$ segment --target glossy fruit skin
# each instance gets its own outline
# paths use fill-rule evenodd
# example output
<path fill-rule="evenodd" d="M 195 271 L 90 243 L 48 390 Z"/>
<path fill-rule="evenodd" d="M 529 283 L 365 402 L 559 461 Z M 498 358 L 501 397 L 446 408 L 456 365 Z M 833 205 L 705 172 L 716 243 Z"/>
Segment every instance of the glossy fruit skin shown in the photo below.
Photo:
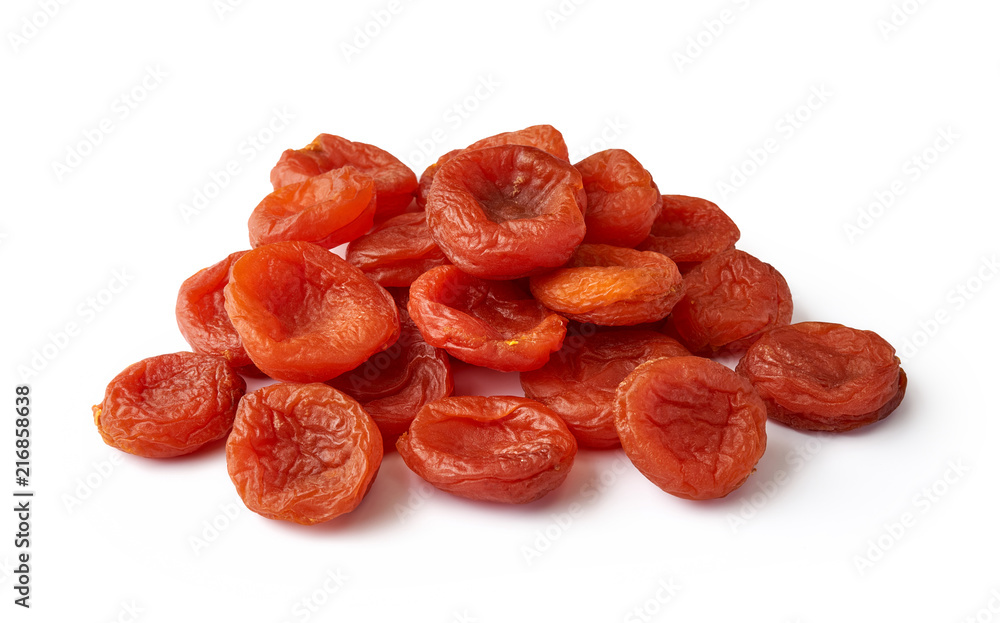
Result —
<path fill-rule="evenodd" d="M 330 249 L 360 237 L 371 228 L 376 209 L 376 193 L 372 178 L 347 165 L 280 188 L 267 195 L 253 211 L 248 222 L 251 246 L 258 247 L 264 244 L 286 241 L 305 241 Z"/>
<path fill-rule="evenodd" d="M 247 251 L 240 251 L 231 254 L 219 262 L 196 273 L 183 282 L 179 290 L 175 309 L 175 313 L 179 329 L 184 338 L 196 353 L 221 356 L 236 368 L 251 366 L 252 362 L 242 345 L 241 340 L 225 310 L 223 289 L 228 282 L 231 266 Z"/>
<path fill-rule="evenodd" d="M 542 404 L 522 397 L 504 396 L 466 396 L 447 398 L 433 402 L 422 408 L 406 433 L 397 441 L 397 448 L 407 466 L 419 476 L 436 487 L 453 494 L 475 500 L 513 504 L 523 504 L 537 500 L 558 487 L 567 477 L 577 451 L 576 441 L 559 417 Z"/>
<path fill-rule="evenodd" d="M 466 151 L 449 160 L 438 172 L 427 200 L 427 224 L 435 241 L 451 262 L 466 272 L 481 278 L 510 279 L 531 275 L 560 266 L 568 260 L 585 235 L 586 197 L 579 172 L 566 162 L 535 148 L 519 146 L 501 146 Z"/>
<path fill-rule="evenodd" d="M 627 326 L 662 320 L 684 296 L 684 281 L 674 262 L 661 254 L 599 244 L 584 244 L 579 246 L 565 267 L 530 278 L 531 292 L 543 305 L 573 320 L 609 326 Z"/>
<path fill-rule="evenodd" d="M 471 364 L 507 372 L 537 369 L 547 362 L 552 352 L 560 348 L 566 332 L 566 320 L 547 309 L 531 297 L 529 291 L 518 282 L 488 281 L 466 274 L 454 266 L 442 266 L 429 270 L 411 285 L 408 312 L 426 341 L 433 346 L 444 349 L 454 357 Z"/>
<path fill-rule="evenodd" d="M 575 168 L 581 173 L 585 190 L 587 194 L 586 235 L 584 242 L 632 248 L 646 239 L 663 203 L 659 192 L 649 172 L 627 151 L 620 149 L 608 149 L 596 153 L 575 164 Z"/>
<path fill-rule="evenodd" d="M 227 469 L 239 495 L 249 509 L 265 517 L 309 525 L 327 521 L 355 509 L 366 494 L 377 474 L 383 455 L 381 436 L 376 425 L 354 399 L 324 384 L 279 383 L 248 393 L 240 405 L 232 431 L 226 443 Z"/>
<path fill-rule="evenodd" d="M 447 258 L 434 241 L 426 224 L 426 215 L 422 212 L 401 214 L 386 221 L 367 234 L 350 243 L 346 253 L 346 260 L 384 287 L 407 287 L 418 277 L 431 268 L 450 263 Z"/>
<path fill-rule="evenodd" d="M 427 403 L 450 396 L 454 387 L 450 359 L 447 353 L 426 343 L 406 310 L 408 296 L 405 290 L 393 293 L 399 307 L 401 330 L 399 339 L 385 351 L 376 354 L 360 366 L 329 381 L 331 386 L 355 398 L 378 425 L 387 452 L 395 449 L 396 438 L 406 431 L 419 410 Z"/>
<path fill-rule="evenodd" d="M 105 443 L 128 453 L 149 458 L 167 458 L 189 454 L 214 441 L 224 438 L 230 431 L 238 404 L 246 389 L 245 382 L 222 357 L 184 352 L 149 357 L 129 366 L 108 383 L 102 404 L 92 407 L 95 423 Z"/>
<path fill-rule="evenodd" d="M 693 356 L 662 358 L 646 362 L 634 369 L 619 387 L 615 401 L 615 423 L 626 454 L 643 475 L 667 493 L 683 498 L 700 500 L 724 497 L 744 483 L 763 454 L 766 444 L 765 424 L 767 415 L 765 405 L 748 381 L 721 364 L 708 359 Z"/>
<path fill-rule="evenodd" d="M 425 170 L 420 178 L 417 196 L 417 201 L 420 208 L 424 208 L 434 177 L 441 166 L 456 155 L 467 150 L 506 145 L 519 145 L 535 147 L 563 160 L 568 161 L 568 148 L 562 135 L 557 129 L 550 125 L 535 125 L 516 131 L 502 133 L 479 140 L 464 149 L 458 149 L 447 152 Z"/>
<path fill-rule="evenodd" d="M 677 263 L 683 274 L 695 266 L 715 255 L 733 249 L 740 238 L 740 231 L 734 222 L 714 203 L 701 198 L 679 195 L 662 195 L 662 208 L 652 227 L 648 237 L 635 248 L 665 254 Z"/>
<path fill-rule="evenodd" d="M 804 322 L 777 328 L 767 332 L 749 348 L 735 370 L 751 382 L 766 404 L 770 418 L 799 430 L 843 432 L 871 424 L 888 416 L 900 403 L 905 393 L 906 377 L 893 347 L 874 332 L 853 329 L 840 324 L 821 322 Z"/>
<path fill-rule="evenodd" d="M 233 265 L 229 283 L 225 288 L 225 308 L 250 357 L 262 372 L 278 380 L 307 383 L 325 381 L 358 366 L 375 353 L 391 346 L 399 336 L 399 318 L 392 297 L 359 270 L 328 250 L 306 242 L 282 242 L 262 246 L 247 253 Z"/>
<path fill-rule="evenodd" d="M 686 356 L 691 355 L 679 342 L 656 331 L 636 329 L 618 329 L 599 332 L 591 325 L 574 325 L 569 332 L 561 350 L 554 354 L 548 363 L 538 370 L 520 373 L 520 381 L 526 397 L 543 403 L 561 417 L 581 446 L 601 449 L 618 447 L 620 442 L 614 419 L 615 394 L 620 384 L 636 367 L 646 361 L 663 357 Z"/>
<path fill-rule="evenodd" d="M 775 327 L 787 325 L 791 320 L 793 309 L 791 293 L 785 279 L 770 265 L 741 250 L 730 250 L 714 256 L 692 269 L 684 278 L 686 291 L 684 297 L 674 308 L 668 322 L 668 331 L 675 331 L 680 340 L 694 354 L 709 355 L 721 352 L 739 353 L 745 350 L 766 331 Z"/>
<path fill-rule="evenodd" d="M 416 176 L 405 164 L 387 152 L 375 146 L 359 142 L 353 142 L 338 136 L 327 134 L 319 134 L 314 141 L 302 149 L 284 151 L 271 173 L 271 181 L 275 190 L 342 167 L 352 167 L 360 173 L 371 177 L 374 183 L 377 200 L 376 209 L 380 215 L 387 217 L 402 213 L 413 199 L 417 186 Z"/>

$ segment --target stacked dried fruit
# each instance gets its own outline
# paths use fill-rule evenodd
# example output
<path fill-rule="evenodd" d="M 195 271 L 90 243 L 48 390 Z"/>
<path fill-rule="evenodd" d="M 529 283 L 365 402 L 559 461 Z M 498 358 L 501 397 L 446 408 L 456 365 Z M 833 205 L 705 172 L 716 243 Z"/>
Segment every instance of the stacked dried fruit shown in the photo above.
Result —
<path fill-rule="evenodd" d="M 786 281 L 772 266 L 735 247 L 741 232 L 719 206 L 700 198 L 661 194 L 650 173 L 627 151 L 611 148 L 571 165 L 561 133 L 547 125 L 497 135 L 444 155 L 418 178 L 400 161 L 379 148 L 324 134 L 303 149 L 285 151 L 270 174 L 274 189 L 249 216 L 250 246 L 191 276 L 181 285 L 176 312 L 180 330 L 195 352 L 152 357 L 130 366 L 112 381 L 93 415 L 106 443 L 142 457 L 183 455 L 225 437 L 228 471 L 247 507 L 262 515 L 310 525 L 355 509 L 376 477 L 384 453 L 397 449 L 406 465 L 437 488 L 472 499 L 519 504 L 536 500 L 564 482 L 579 447 L 622 448 L 641 473 L 666 492 L 691 500 L 723 497 L 746 481 L 766 448 L 766 418 L 800 430 L 845 431 L 881 420 L 900 405 L 907 381 L 892 347 L 874 333 L 821 322 L 791 324 L 792 298 Z M 493 370 L 520 372 L 525 396 L 452 396 L 451 357 Z M 239 373 L 267 375 L 278 382 L 248 394 Z M 722 353 L 745 353 L 734 371 L 708 358 Z M 328 250 L 347 242 L 346 260 Z"/>

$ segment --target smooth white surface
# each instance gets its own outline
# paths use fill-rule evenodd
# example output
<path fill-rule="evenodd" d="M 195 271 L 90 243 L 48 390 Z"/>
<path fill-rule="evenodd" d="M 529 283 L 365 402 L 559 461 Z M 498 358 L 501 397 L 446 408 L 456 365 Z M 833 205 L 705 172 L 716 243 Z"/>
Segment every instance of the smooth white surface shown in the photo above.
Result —
<path fill-rule="evenodd" d="M 996 187 L 1000 57 L 995 30 L 1000 8 L 993 2 L 846 1 L 590 2 L 243 2 L 221 17 L 213 0 L 180 3 L 68 2 L 24 45 L 10 42 L 44 2 L 8 0 L 3 9 L 0 255 L 2 293 L 5 424 L 0 425 L 0 493 L 7 501 L 13 486 L 13 392 L 23 367 L 72 322 L 79 328 L 33 378 L 34 606 L 29 613 L 12 605 L 13 513 L 0 515 L 0 618 L 5 621 L 128 621 L 135 603 L 139 621 L 794 621 L 962 621 L 1000 603 L 998 512 L 997 312 L 1000 292 Z M 476 504 L 424 488 L 395 455 L 388 458 L 363 507 L 341 521 L 309 529 L 265 520 L 243 509 L 228 478 L 222 449 L 166 463 L 124 456 L 101 443 L 89 413 L 109 380 L 126 365 L 145 356 L 186 349 L 172 314 L 180 281 L 247 243 L 246 218 L 269 189 L 268 172 L 282 150 L 328 132 L 379 145 L 420 170 L 438 154 L 485 136 L 538 123 L 558 126 L 576 157 L 606 145 L 628 149 L 651 171 L 663 192 L 705 196 L 720 203 L 742 229 L 741 247 L 778 267 L 793 288 L 796 320 L 829 320 L 878 331 L 905 354 L 910 391 L 890 420 L 853 434 L 823 438 L 769 425 L 768 452 L 749 483 L 723 501 L 697 504 L 664 495 L 614 453 L 581 452 L 566 485 L 541 502 L 518 509 Z M 185 222 L 178 208 L 228 165 L 238 171 L 200 213 Z M 52 167 L 106 118 L 100 144 L 61 180 Z M 517 393 L 516 375 L 462 375 L 459 391 Z M 897 180 L 897 197 L 852 240 L 844 228 Z M 761 148 L 775 152 L 733 193 L 717 185 Z M 369 21 L 391 19 L 360 53 L 348 58 L 343 49 Z M 862 574 L 856 564 L 880 538 L 889 550 Z M 950 130 L 925 170 L 908 163 Z M 879 30 L 896 6 L 907 20 L 885 38 Z M 688 38 L 709 44 L 681 70 L 674 55 L 699 52 Z M 885 536 L 906 512 L 915 519 L 900 537 Z M 146 81 L 134 110 L 119 99 Z M 211 522 L 224 528 L 199 552 L 190 539 L 212 537 Z M 799 128 L 781 119 L 803 106 Z M 547 11 L 570 13 L 557 23 Z"/>

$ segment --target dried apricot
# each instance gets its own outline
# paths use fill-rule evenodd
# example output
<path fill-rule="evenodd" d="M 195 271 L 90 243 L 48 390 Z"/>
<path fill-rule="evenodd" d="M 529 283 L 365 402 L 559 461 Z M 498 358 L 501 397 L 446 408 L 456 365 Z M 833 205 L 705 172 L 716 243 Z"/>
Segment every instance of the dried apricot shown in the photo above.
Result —
<path fill-rule="evenodd" d="M 267 518 L 286 520 L 305 525 L 320 523 L 354 510 L 365 496 L 376 476 L 383 457 L 382 441 L 377 426 L 354 399 L 324 384 L 279 383 L 262 388 L 245 396 L 239 407 L 233 429 L 226 443 L 227 469 L 239 495 L 249 509 Z"/>
<path fill-rule="evenodd" d="M 419 276 L 431 268 L 450 263 L 434 241 L 426 224 L 426 215 L 422 212 L 403 214 L 389 219 L 367 234 L 353 241 L 347 248 L 346 257 L 347 261 L 361 269 L 364 273 L 384 287 L 407 287 Z"/>
<path fill-rule="evenodd" d="M 438 172 L 427 200 L 427 224 L 435 241 L 451 262 L 466 272 L 481 278 L 510 279 L 531 275 L 560 266 L 568 260 L 585 235 L 586 197 L 579 172 L 568 163 L 536 148 L 510 145 L 465 151 L 448 161 Z"/>
<path fill-rule="evenodd" d="M 247 253 L 233 265 L 229 283 L 225 288 L 225 308 L 248 354 L 261 371 L 278 380 L 301 382 L 325 381 L 358 366 L 375 353 L 390 346 L 399 336 L 399 322 L 396 307 L 391 296 L 359 270 L 328 250 L 308 242 L 281 242 L 262 246 Z"/>
<path fill-rule="evenodd" d="M 275 190 L 339 168 L 349 166 L 373 179 L 377 200 L 377 210 L 380 215 L 387 217 L 403 212 L 413 199 L 417 186 L 416 176 L 406 165 L 387 152 L 375 146 L 359 142 L 353 142 L 338 136 L 321 133 L 314 141 L 302 149 L 285 151 L 271 171 L 271 181 Z"/>
<path fill-rule="evenodd" d="M 587 196 L 586 231 L 584 242 L 605 244 L 632 248 L 646 239 L 663 203 L 661 196 L 649 172 L 627 151 L 620 149 L 609 149 L 595 153 L 574 165 L 581 174 Z"/>
<path fill-rule="evenodd" d="M 633 329 L 618 329 L 599 332 L 591 325 L 578 325 L 568 333 L 562 349 L 553 355 L 549 362 L 540 369 L 521 373 L 520 380 L 525 396 L 543 403 L 563 419 L 581 446 L 596 448 L 611 448 L 620 445 L 614 418 L 614 402 L 616 390 L 628 374 L 643 362 L 662 357 L 684 356 L 691 355 L 679 342 L 656 331 Z"/>
<path fill-rule="evenodd" d="M 748 381 L 721 364 L 701 357 L 669 357 L 649 361 L 635 368 L 619 387 L 615 401 L 615 423 L 626 454 L 643 475 L 667 493 L 687 499 L 708 499 L 724 497 L 742 484 L 753 471 L 766 446 L 765 424 L 767 415 L 765 405 Z"/>
<path fill-rule="evenodd" d="M 577 452 L 576 441 L 559 417 L 542 404 L 522 397 L 502 396 L 467 396 L 442 399 L 423 406 L 408 430 L 397 442 L 397 448 L 407 466 L 419 476 L 439 489 L 470 499 L 502 503 L 519 504 L 535 501 L 556 488 L 566 479 Z"/>
<path fill-rule="evenodd" d="M 584 244 L 579 246 L 564 268 L 530 278 L 530 291 L 543 305 L 569 318 L 579 321 L 611 326 L 633 325 L 661 320 L 667 315 L 684 294 L 683 280 L 674 262 L 661 254 L 599 244 Z"/>
<path fill-rule="evenodd" d="M 502 371 L 524 371 L 541 367 L 549 359 L 550 353 L 559 349 L 566 332 L 566 320 L 542 306 L 517 282 L 483 280 L 463 272 L 455 266 L 442 266 L 430 270 L 415 281 L 410 288 L 409 313 L 427 342 L 468 363 Z"/>
<path fill-rule="evenodd" d="M 845 431 L 876 422 L 888 416 L 902 401 L 906 385 L 906 377 L 891 345 L 874 332 L 853 329 L 840 324 L 820 322 L 804 322 L 777 328 L 767 332 L 749 348 L 735 369 L 751 382 L 764 401 L 770 418 L 796 429 L 819 431 Z"/>
<path fill-rule="evenodd" d="M 231 254 L 221 261 L 196 273 L 183 282 L 179 290 L 175 310 L 178 326 L 182 335 L 196 353 L 222 356 L 235 368 L 251 366 L 252 362 L 242 345 L 241 340 L 225 310 L 223 290 L 229 280 L 231 265 L 247 251 L 239 251 Z"/>
<path fill-rule="evenodd" d="M 674 308 L 668 322 L 668 330 L 674 330 L 684 345 L 695 354 L 707 354 L 743 351 L 767 330 L 790 323 L 793 309 L 791 294 L 786 281 L 776 269 L 743 251 L 731 250 L 714 256 L 692 269 L 684 278 L 686 292 L 684 297 Z"/>
<path fill-rule="evenodd" d="M 93 406 L 94 420 L 105 443 L 128 453 L 149 458 L 165 458 L 189 454 L 211 442 L 224 438 L 230 431 L 238 404 L 246 389 L 245 381 L 219 356 L 180 352 L 150 357 L 128 366 L 108 384 L 102 404 Z"/>
<path fill-rule="evenodd" d="M 359 172 L 351 166 L 345 166 L 284 186 L 267 195 L 253 211 L 248 222 L 251 246 L 255 247 L 270 243 L 286 241 L 306 241 L 328 248 L 332 248 L 361 236 L 371 228 L 376 208 L 376 195 L 372 178 Z"/>
<path fill-rule="evenodd" d="M 734 248 L 740 237 L 740 231 L 734 222 L 714 203 L 701 198 L 678 195 L 662 195 L 662 209 L 653 224 L 648 238 L 640 243 L 637 248 L 662 253 L 675 261 L 683 273 L 688 272 L 691 268 L 715 255 Z"/>

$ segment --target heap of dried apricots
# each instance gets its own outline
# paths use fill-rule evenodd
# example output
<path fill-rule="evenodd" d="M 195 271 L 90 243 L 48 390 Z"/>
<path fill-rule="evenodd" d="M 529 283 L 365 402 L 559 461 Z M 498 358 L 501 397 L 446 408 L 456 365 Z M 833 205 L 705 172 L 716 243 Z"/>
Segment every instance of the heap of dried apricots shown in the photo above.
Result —
<path fill-rule="evenodd" d="M 650 173 L 628 151 L 610 148 L 571 165 L 563 136 L 552 126 L 540 125 L 487 138 L 444 155 L 418 178 L 404 163 L 377 147 L 322 133 L 305 148 L 286 150 L 270 174 L 273 188 L 248 217 L 251 250 L 235 252 L 182 282 L 175 310 L 180 331 L 194 351 L 155 356 L 131 365 L 111 381 L 93 416 L 105 443 L 132 454 L 158 458 L 182 455 L 224 438 L 229 475 L 248 508 L 266 517 L 314 525 L 355 509 L 370 488 L 386 452 L 397 450 L 409 469 L 438 488 L 466 498 L 506 503 L 531 503 L 562 484 L 579 448 L 622 448 L 639 471 L 662 490 L 685 499 L 725 497 L 746 480 L 766 449 L 766 419 L 805 431 L 846 431 L 886 418 L 902 401 L 907 379 L 891 345 L 874 333 L 825 322 L 792 323 L 792 297 L 786 281 L 774 267 L 735 247 L 741 231 L 717 205 L 701 198 L 661 194 Z M 525 396 L 453 396 L 452 358 L 475 366 L 520 373 Z M 266 375 L 277 382 L 247 394 L 243 375 Z M 710 357 L 743 354 L 734 371 Z M 329 249 L 349 242 L 343 258 Z"/>

